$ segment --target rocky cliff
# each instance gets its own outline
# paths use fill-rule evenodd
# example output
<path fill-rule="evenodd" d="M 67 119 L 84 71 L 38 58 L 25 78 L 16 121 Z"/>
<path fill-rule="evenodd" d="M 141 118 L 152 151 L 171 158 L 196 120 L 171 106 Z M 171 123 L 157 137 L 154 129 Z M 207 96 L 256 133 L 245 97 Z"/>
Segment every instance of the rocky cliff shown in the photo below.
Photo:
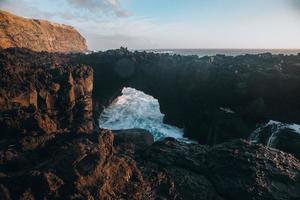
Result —
<path fill-rule="evenodd" d="M 17 16 L 4 11 L 0 11 L 0 48 L 4 49 L 11 47 L 16 47 L 27 48 L 36 51 L 61 52 L 83 52 L 87 50 L 86 41 L 73 27 L 65 25 L 58 24 L 43 20 L 28 19 Z"/>
<path fill-rule="evenodd" d="M 108 74 L 111 65 L 105 65 L 104 71 L 97 70 L 93 81 L 93 69 L 87 66 L 73 63 L 85 57 L 54 53 L 39 53 L 24 49 L 9 49 L 0 51 L 0 195 L 0 199 L 123 199 L 141 199 L 152 200 L 156 199 L 223 200 L 227 199 L 238 200 L 293 200 L 300 199 L 300 162 L 292 155 L 257 144 L 238 139 L 214 146 L 182 143 L 170 138 L 154 143 L 150 133 L 140 129 L 115 131 L 101 130 L 93 127 L 92 111 L 92 91 L 94 94 L 94 101 L 104 105 L 113 97 L 119 87 L 127 84 L 135 70 L 126 71 L 138 57 L 128 52 L 122 55 L 123 59 L 117 61 L 116 67 L 112 68 L 116 73 Z M 111 56 L 120 56 L 118 50 L 105 53 L 106 59 L 97 62 L 112 62 Z M 111 77 L 119 78 L 114 81 Z"/>
<path fill-rule="evenodd" d="M 166 115 L 164 120 L 168 123 L 183 128 L 187 137 L 195 139 L 204 144 L 215 144 L 237 138 L 247 138 L 256 128 L 257 124 L 266 123 L 270 120 L 292 123 L 300 123 L 300 55 L 293 55 L 289 56 L 265 54 L 257 55 L 246 55 L 234 57 L 221 55 L 210 57 L 185 56 L 139 52 L 131 52 L 123 48 L 115 51 L 100 52 L 87 55 L 78 55 L 72 58 L 74 63 L 84 63 L 94 68 L 95 90 L 93 94 L 96 105 L 99 101 L 104 106 L 120 92 L 124 86 L 135 88 L 155 97 L 159 102 L 162 113 Z"/>
<path fill-rule="evenodd" d="M 70 65 L 67 56 L 63 54 L 35 53 L 29 50 L 23 49 L 7 49 L 0 52 L 0 111 L 1 109 L 0 119 L 1 139 L 16 139 L 22 141 L 23 148 L 30 148 L 35 145 L 39 145 L 39 143 L 50 138 L 55 134 L 70 132 L 81 132 L 88 133 L 93 131 L 92 108 L 93 71 L 90 67 L 82 65 Z"/>

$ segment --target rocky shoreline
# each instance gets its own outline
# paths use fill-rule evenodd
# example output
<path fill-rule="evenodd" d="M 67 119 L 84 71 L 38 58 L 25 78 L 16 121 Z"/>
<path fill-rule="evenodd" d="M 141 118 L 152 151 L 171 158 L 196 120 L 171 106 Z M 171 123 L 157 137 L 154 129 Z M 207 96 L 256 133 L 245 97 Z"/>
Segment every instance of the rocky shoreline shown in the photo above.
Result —
<path fill-rule="evenodd" d="M 258 123 L 264 123 L 271 119 L 286 122 L 300 123 L 300 98 L 299 94 L 300 80 L 300 56 L 288 56 L 267 54 L 232 57 L 220 56 L 199 58 L 191 56 L 174 56 L 140 52 L 132 52 L 122 49 L 88 54 L 68 54 L 36 52 L 25 49 L 8 49 L 0 51 L 0 131 L 0 199 L 203 199 L 214 200 L 237 199 L 295 200 L 300 198 L 300 161 L 292 155 L 260 144 L 253 144 L 240 138 L 247 139 Z M 184 128 L 186 136 L 197 140 L 202 144 L 186 144 L 170 138 L 153 143 L 153 139 L 150 133 L 143 130 L 122 130 L 114 132 L 99 129 L 95 121 L 104 108 L 119 94 L 125 85 L 144 91 L 158 99 L 168 122 Z"/>
<path fill-rule="evenodd" d="M 185 56 L 139 52 L 131 52 L 126 49 L 122 48 L 118 50 L 94 53 L 87 55 L 79 54 L 72 57 L 71 62 L 88 65 L 93 68 L 95 80 L 93 97 L 96 103 L 106 105 L 117 96 L 119 96 L 123 87 L 131 87 L 143 91 L 159 100 L 161 111 L 166 115 L 164 120 L 168 123 L 184 129 L 186 136 L 198 141 L 203 144 L 216 144 L 237 138 L 247 138 L 256 128 L 257 124 L 262 124 L 272 120 L 289 123 L 300 123 L 300 76 L 300 55 L 292 56 L 265 54 L 239 56 L 235 57 L 218 55 L 220 56 L 198 58 L 197 56 Z"/>

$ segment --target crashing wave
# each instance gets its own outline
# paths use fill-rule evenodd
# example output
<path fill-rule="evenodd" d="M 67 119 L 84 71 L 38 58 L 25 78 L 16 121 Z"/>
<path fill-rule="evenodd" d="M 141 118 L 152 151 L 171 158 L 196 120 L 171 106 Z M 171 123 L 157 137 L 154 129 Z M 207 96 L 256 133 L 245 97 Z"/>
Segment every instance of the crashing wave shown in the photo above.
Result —
<path fill-rule="evenodd" d="M 262 133 L 265 128 L 270 127 L 271 129 L 271 134 L 268 138 L 266 145 L 270 147 L 273 147 L 278 135 L 280 132 L 281 131 L 285 129 L 288 129 L 295 133 L 300 134 L 300 125 L 296 124 L 289 124 L 271 120 L 266 124 L 261 126 L 254 131 L 250 136 L 249 140 L 253 143 L 258 143 Z"/>
<path fill-rule="evenodd" d="M 122 95 L 115 99 L 110 106 L 105 109 L 102 113 L 99 120 L 99 124 L 101 128 L 116 130 L 125 129 L 140 128 L 145 129 L 149 131 L 153 134 L 154 140 L 159 140 L 168 137 L 172 137 L 182 141 L 189 141 L 183 137 L 183 130 L 173 126 L 163 123 L 164 115 L 160 111 L 159 103 L 158 100 L 142 92 L 132 88 L 126 87 L 122 91 Z"/>

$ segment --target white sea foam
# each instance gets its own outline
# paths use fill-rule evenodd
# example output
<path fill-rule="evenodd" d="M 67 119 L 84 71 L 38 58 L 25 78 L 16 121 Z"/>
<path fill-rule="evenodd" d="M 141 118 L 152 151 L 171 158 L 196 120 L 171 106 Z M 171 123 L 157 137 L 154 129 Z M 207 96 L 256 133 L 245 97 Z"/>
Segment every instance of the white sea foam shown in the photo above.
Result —
<path fill-rule="evenodd" d="M 103 111 L 100 117 L 99 122 L 100 127 L 103 128 L 115 130 L 124 129 L 140 128 L 145 129 L 149 131 L 153 134 L 155 141 L 166 137 L 172 137 L 184 141 L 189 141 L 183 137 L 183 130 L 173 126 L 165 124 L 163 122 L 164 115 L 160 111 L 159 103 L 158 100 L 142 92 L 132 88 L 127 88 L 122 89 L 122 96 L 120 96 L 112 102 L 112 104 Z"/>
<path fill-rule="evenodd" d="M 250 141 L 256 143 L 258 140 L 262 130 L 267 127 L 270 126 L 271 126 L 272 130 L 271 128 L 272 135 L 268 138 L 267 145 L 268 146 L 272 147 L 277 137 L 279 132 L 284 129 L 289 129 L 294 132 L 298 134 L 300 134 L 300 125 L 296 124 L 289 124 L 271 120 L 268 123 L 258 128 L 252 133 L 250 137 Z"/>
<path fill-rule="evenodd" d="M 223 111 L 230 114 L 235 114 L 235 113 L 232 109 L 223 107 L 218 108 L 222 111 Z"/>

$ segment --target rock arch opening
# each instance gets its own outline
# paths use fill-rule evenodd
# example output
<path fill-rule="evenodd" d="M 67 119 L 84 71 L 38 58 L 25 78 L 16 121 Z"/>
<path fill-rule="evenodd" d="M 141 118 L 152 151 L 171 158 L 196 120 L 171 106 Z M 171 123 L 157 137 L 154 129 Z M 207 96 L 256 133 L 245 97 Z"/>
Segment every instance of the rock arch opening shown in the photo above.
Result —
<path fill-rule="evenodd" d="M 99 121 L 99 126 L 103 128 L 115 130 L 140 128 L 147 130 L 152 133 L 155 140 L 159 140 L 167 137 L 171 137 L 175 138 L 179 140 L 188 140 L 183 137 L 183 130 L 177 127 L 163 123 L 164 114 L 161 113 L 160 108 L 159 101 L 153 97 L 144 93 L 144 92 L 138 90 L 130 87 L 124 87 L 122 90 L 122 95 L 116 98 L 108 107 L 104 109 L 100 116 Z"/>

